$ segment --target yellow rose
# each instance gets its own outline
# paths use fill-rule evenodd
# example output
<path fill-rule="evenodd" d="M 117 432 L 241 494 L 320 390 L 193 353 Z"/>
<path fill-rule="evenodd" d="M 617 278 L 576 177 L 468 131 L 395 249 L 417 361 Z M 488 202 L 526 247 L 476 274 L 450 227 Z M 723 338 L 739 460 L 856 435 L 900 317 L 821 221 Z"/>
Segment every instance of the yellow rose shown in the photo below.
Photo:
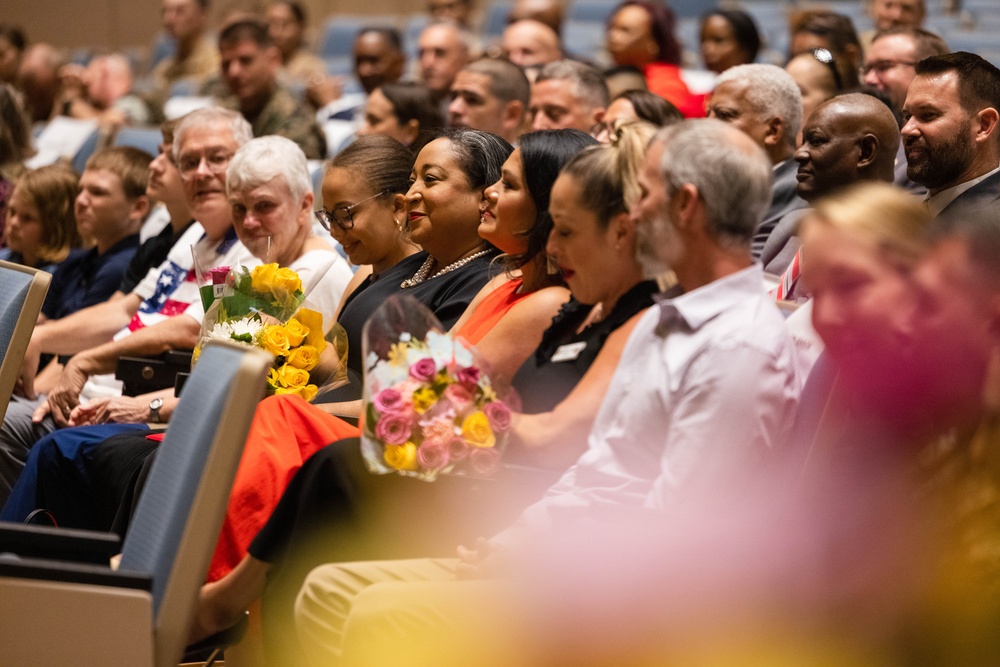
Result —
<path fill-rule="evenodd" d="M 428 387 L 422 387 L 413 392 L 412 397 L 412 403 L 414 411 L 419 414 L 423 414 L 432 406 L 437 402 L 438 397 L 434 390 Z"/>
<path fill-rule="evenodd" d="M 316 396 L 318 389 L 316 385 L 310 384 L 309 385 L 298 387 L 276 387 L 274 393 L 277 395 L 298 395 L 307 401 L 311 401 Z"/>
<path fill-rule="evenodd" d="M 294 367 L 289 364 L 286 364 L 277 370 L 278 381 L 282 387 L 297 388 L 303 387 L 307 385 L 309 381 L 309 374 L 307 371 Z"/>
<path fill-rule="evenodd" d="M 319 353 L 322 353 L 326 346 L 326 342 L 323 328 L 323 318 L 322 314 L 312 309 L 306 308 L 302 308 L 296 313 L 295 317 L 307 330 L 305 341 L 306 344 L 315 347 Z"/>
<path fill-rule="evenodd" d="M 289 337 L 286 331 L 282 325 L 269 325 L 262 330 L 260 336 L 261 347 L 266 351 L 276 356 L 286 355 L 290 347 Z"/>
<path fill-rule="evenodd" d="M 417 460 L 417 446 L 412 442 L 409 441 L 401 445 L 386 445 L 384 451 L 384 458 L 386 463 L 391 467 L 398 470 L 417 470 L 419 466 Z"/>
<path fill-rule="evenodd" d="M 279 303 L 283 304 L 302 290 L 302 283 L 297 273 L 289 268 L 278 268 L 274 273 L 271 286 L 270 291 L 274 297 Z"/>
<path fill-rule="evenodd" d="M 306 371 L 310 371 L 314 369 L 319 362 L 319 352 L 313 347 L 309 345 L 303 345 L 289 351 L 287 359 L 287 363 L 292 366 Z"/>
<path fill-rule="evenodd" d="M 309 328 L 303 324 L 297 319 L 293 317 L 283 325 L 288 336 L 290 346 L 295 347 L 301 345 L 309 332 Z"/>
<path fill-rule="evenodd" d="M 255 291 L 267 294 L 271 292 L 271 288 L 274 283 L 274 276 L 278 269 L 278 264 L 273 263 L 258 266 L 253 269 L 251 273 L 251 288 Z"/>
<path fill-rule="evenodd" d="M 477 411 L 469 416 L 463 421 L 461 429 L 462 433 L 462 439 L 468 444 L 473 447 L 482 448 L 489 448 L 495 446 L 495 437 L 489 423 L 487 416 L 481 411 Z"/>

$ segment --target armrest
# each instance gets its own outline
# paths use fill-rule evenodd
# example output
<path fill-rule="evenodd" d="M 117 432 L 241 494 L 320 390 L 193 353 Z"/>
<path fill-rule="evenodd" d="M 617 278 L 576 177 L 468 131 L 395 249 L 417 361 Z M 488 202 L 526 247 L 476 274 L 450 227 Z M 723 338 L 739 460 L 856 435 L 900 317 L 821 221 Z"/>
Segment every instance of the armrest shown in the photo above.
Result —
<path fill-rule="evenodd" d="M 122 357 L 118 360 L 115 377 L 124 383 L 123 395 L 134 396 L 175 386 L 177 373 L 190 372 L 192 355 L 191 351 L 173 350 L 154 357 Z"/>
<path fill-rule="evenodd" d="M 152 591 L 152 576 L 145 574 L 112 570 L 107 565 L 103 566 L 28 558 L 21 558 L 0 553 L 0 577 L 27 579 L 68 583 L 84 584 Z"/>
<path fill-rule="evenodd" d="M 0 523 L 0 553 L 11 553 L 31 558 L 62 559 L 84 563 L 107 564 L 111 556 L 119 552 L 121 541 L 118 535 L 111 533 L 11 523 Z"/>

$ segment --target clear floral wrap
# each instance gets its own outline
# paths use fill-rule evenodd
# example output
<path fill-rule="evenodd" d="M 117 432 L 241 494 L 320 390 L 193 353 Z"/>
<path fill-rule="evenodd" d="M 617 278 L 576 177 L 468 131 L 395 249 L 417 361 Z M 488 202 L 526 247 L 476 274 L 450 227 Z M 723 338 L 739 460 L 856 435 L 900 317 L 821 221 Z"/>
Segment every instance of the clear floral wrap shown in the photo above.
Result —
<path fill-rule="evenodd" d="M 335 323 L 328 332 L 324 332 L 323 315 L 309 306 L 301 281 L 295 271 L 272 263 L 258 266 L 252 269 L 221 267 L 210 270 L 212 303 L 206 310 L 198 345 L 195 349 L 194 364 L 205 341 L 221 339 L 263 349 L 275 356 L 275 362 L 267 378 L 268 394 L 296 394 L 308 401 L 347 382 L 347 337 L 342 327 Z M 203 299 L 207 290 L 202 286 Z"/>
<path fill-rule="evenodd" d="M 372 315 L 364 330 L 365 375 L 361 428 L 362 453 L 371 472 L 383 474 L 394 472 L 431 481 L 441 473 L 489 474 L 497 469 L 510 427 L 511 412 L 466 344 L 449 336 L 426 307 L 410 297 L 392 297 Z"/>

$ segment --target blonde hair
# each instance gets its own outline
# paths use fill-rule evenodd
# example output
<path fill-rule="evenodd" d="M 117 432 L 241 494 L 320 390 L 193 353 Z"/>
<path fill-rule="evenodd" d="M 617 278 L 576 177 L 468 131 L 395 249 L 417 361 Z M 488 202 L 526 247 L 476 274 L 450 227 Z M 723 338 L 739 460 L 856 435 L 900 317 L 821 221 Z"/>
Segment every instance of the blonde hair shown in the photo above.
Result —
<path fill-rule="evenodd" d="M 928 246 L 928 234 L 933 219 L 929 211 L 917 198 L 891 185 L 879 182 L 862 182 L 820 199 L 802 221 L 802 232 L 812 225 L 825 225 L 851 233 L 855 238 L 869 243 L 887 260 L 903 270 L 910 270 L 923 256 Z"/>

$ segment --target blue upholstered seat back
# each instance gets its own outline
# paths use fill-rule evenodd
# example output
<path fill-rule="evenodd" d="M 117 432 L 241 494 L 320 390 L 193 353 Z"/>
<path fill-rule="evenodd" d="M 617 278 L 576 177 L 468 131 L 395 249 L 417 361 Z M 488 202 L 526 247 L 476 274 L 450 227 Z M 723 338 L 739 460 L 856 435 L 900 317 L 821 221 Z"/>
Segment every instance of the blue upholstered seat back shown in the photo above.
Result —
<path fill-rule="evenodd" d="M 244 352 L 226 347 L 207 346 L 201 355 L 191 376 L 185 384 L 181 401 L 172 416 L 167 434 L 159 450 L 126 537 L 120 569 L 152 574 L 154 614 L 158 612 L 177 552 L 221 416 L 229 397 L 241 388 L 232 386 Z"/>
<path fill-rule="evenodd" d="M 4 357 L 12 339 L 16 325 L 33 279 L 31 274 L 4 268 L 0 268 L 0 361 Z"/>

